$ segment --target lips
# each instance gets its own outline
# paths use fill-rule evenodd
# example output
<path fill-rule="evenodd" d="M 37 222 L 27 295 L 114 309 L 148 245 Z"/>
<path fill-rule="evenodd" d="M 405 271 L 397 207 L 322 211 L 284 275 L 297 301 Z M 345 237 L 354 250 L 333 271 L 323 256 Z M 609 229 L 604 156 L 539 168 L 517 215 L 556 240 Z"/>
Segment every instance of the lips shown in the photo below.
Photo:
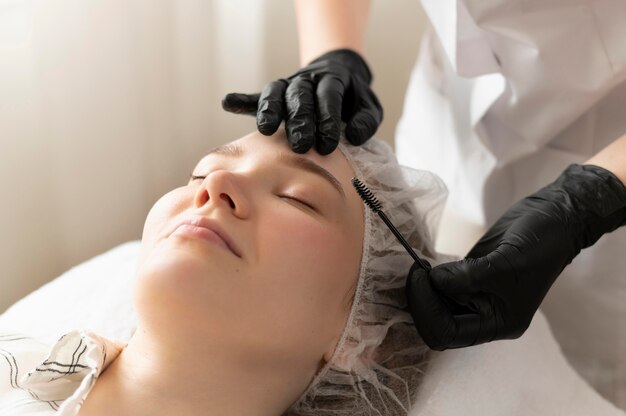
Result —
<path fill-rule="evenodd" d="M 242 252 L 232 239 L 220 225 L 217 221 L 201 216 L 195 216 L 185 217 L 183 220 L 177 223 L 170 233 L 171 234 L 178 228 L 183 225 L 189 225 L 209 229 L 220 237 L 231 251 L 238 257 L 242 258 Z"/>

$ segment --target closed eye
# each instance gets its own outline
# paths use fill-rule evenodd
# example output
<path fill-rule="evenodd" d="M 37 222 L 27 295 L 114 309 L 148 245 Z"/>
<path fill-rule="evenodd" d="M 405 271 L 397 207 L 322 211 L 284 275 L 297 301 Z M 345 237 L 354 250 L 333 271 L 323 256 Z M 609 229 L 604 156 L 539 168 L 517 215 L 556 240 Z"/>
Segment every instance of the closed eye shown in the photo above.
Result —
<path fill-rule="evenodd" d="M 288 199 L 293 200 L 303 205 L 312 210 L 317 212 L 317 209 L 312 205 L 302 200 L 292 196 L 288 195 L 279 195 L 279 197 Z"/>
<path fill-rule="evenodd" d="M 192 181 L 199 180 L 203 180 L 207 177 L 206 176 L 196 175 L 191 174 L 190 176 L 190 180 Z"/>

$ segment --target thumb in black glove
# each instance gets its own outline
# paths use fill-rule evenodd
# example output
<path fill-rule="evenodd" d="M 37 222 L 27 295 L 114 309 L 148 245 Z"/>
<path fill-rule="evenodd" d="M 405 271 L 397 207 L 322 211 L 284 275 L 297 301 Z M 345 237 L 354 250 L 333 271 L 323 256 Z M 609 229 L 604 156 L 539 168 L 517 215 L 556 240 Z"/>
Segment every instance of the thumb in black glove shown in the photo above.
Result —
<path fill-rule="evenodd" d="M 555 279 L 582 249 L 594 244 L 604 233 L 610 232 L 626 223 L 626 187 L 612 174 L 604 169 L 589 165 L 571 165 L 556 181 L 517 203 L 500 218 L 461 261 L 439 265 L 427 273 L 415 265 L 410 270 L 407 282 L 407 292 L 409 307 L 417 329 L 427 345 L 436 350 L 474 345 L 498 339 L 512 339 L 522 335 Z"/>
<path fill-rule="evenodd" d="M 269 83 L 260 94 L 227 94 L 221 103 L 225 111 L 256 115 L 257 127 L 262 134 L 271 135 L 275 133 L 283 119 L 286 121 L 287 138 L 293 151 L 305 154 L 313 145 L 320 154 L 325 155 L 335 150 L 339 142 L 341 122 L 346 122 L 346 138 L 354 145 L 360 145 L 373 136 L 382 121 L 383 115 L 382 107 L 370 87 L 372 76 L 367 64 L 359 54 L 349 49 L 340 49 L 325 53 L 287 79 L 280 79 Z"/>

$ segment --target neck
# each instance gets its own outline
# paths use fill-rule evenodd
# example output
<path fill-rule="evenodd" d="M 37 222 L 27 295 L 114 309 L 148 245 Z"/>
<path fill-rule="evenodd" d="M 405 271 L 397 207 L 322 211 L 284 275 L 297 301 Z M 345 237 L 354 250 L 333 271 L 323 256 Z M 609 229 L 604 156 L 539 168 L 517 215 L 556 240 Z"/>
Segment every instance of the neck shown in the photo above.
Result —
<path fill-rule="evenodd" d="M 161 415 L 182 414 L 188 416 L 212 415 L 279 416 L 298 398 L 313 376 L 304 369 L 292 365 L 278 365 L 261 361 L 263 357 L 251 357 L 200 344 L 197 339 L 184 342 L 168 343 L 154 337 L 140 327 L 120 354 L 100 376 L 82 407 L 79 415 L 84 416 L 117 414 L 122 415 L 142 414 Z"/>

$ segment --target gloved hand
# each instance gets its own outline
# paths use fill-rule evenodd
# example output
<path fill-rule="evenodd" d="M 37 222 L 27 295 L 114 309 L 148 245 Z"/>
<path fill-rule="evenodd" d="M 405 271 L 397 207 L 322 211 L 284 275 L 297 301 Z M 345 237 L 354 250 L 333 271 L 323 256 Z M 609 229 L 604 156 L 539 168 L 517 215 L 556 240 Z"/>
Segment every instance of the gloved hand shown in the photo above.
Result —
<path fill-rule="evenodd" d="M 435 350 L 464 347 L 500 339 L 512 339 L 521 336 L 529 326 L 533 316 L 550 287 L 561 272 L 582 249 L 592 245 L 604 234 L 626 224 L 626 188 L 617 177 L 605 169 L 590 165 L 570 165 L 555 182 L 516 203 L 486 233 L 463 260 L 440 265 L 427 272 L 414 264 L 409 273 L 407 283 L 407 294 L 409 306 L 416 328 L 428 346 Z"/>
<path fill-rule="evenodd" d="M 354 145 L 360 145 L 373 136 L 384 117 L 382 107 L 370 87 L 372 76 L 364 59 L 357 53 L 348 49 L 340 49 L 325 53 L 287 79 L 281 79 L 269 83 L 260 94 L 227 94 L 221 103 L 225 111 L 256 115 L 257 128 L 263 135 L 271 135 L 275 133 L 283 119 L 285 119 L 287 137 L 292 150 L 298 153 L 305 153 L 314 145 L 319 154 L 326 155 L 335 150 L 339 141 L 341 121 L 347 123 L 345 136 Z"/>

